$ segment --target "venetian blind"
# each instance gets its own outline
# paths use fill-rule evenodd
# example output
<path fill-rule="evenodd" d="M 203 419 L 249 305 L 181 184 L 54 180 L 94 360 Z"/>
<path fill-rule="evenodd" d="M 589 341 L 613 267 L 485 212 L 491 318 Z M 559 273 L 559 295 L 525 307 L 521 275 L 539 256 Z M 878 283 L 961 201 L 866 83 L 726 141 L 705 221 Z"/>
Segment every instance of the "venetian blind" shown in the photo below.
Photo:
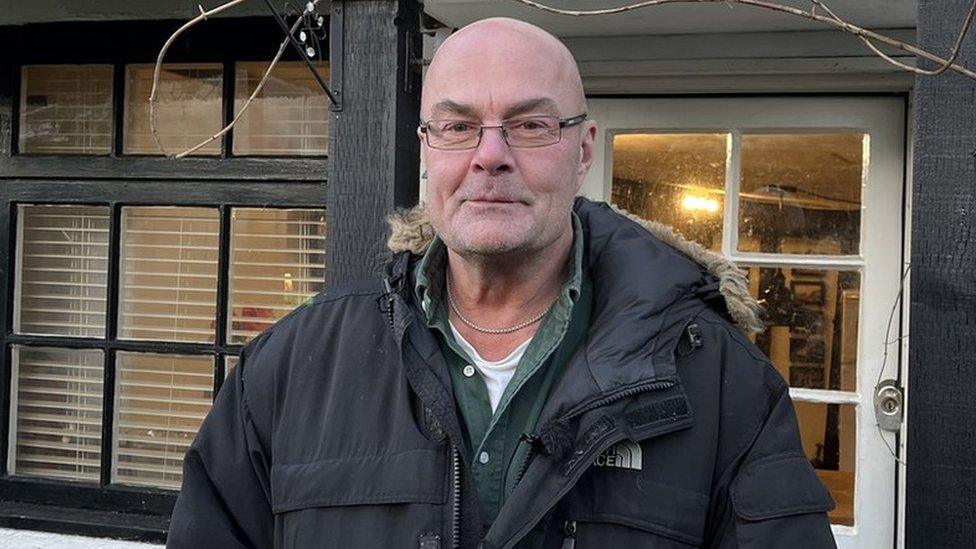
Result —
<path fill-rule="evenodd" d="M 22 67 L 21 76 L 20 115 L 18 137 L 19 150 L 23 153 L 58 154 L 107 154 L 111 153 L 113 67 L 109 65 L 35 65 Z"/>
<path fill-rule="evenodd" d="M 122 211 L 122 278 L 119 333 L 120 337 L 131 339 L 208 342 L 214 341 L 215 324 L 218 248 L 219 244 L 219 214 L 216 208 L 180 207 L 125 207 Z"/>
<path fill-rule="evenodd" d="M 213 391 L 213 357 L 197 356 L 120 352 L 117 356 L 116 385 L 116 398 L 113 449 L 113 481 L 121 484 L 179 488 L 182 480 L 183 457 L 211 406 Z"/>
<path fill-rule="evenodd" d="M 47 205 L 25 205 L 18 206 L 17 286 L 15 295 L 14 328 L 18 333 L 45 335 L 103 337 L 105 329 L 107 265 L 108 251 L 109 213 L 108 207 Z"/>
<path fill-rule="evenodd" d="M 324 282 L 325 214 L 323 209 L 275 209 L 235 208 L 232 212 L 230 306 L 231 327 L 228 331 L 229 343 L 243 343 L 258 334 L 297 306 L 322 289 Z"/>
<path fill-rule="evenodd" d="M 10 470 L 16 474 L 31 475 L 97 482 L 100 476 L 100 458 L 103 381 L 103 353 L 98 350 L 77 350 L 19 346 L 12 347 L 12 409 L 17 411 L 14 429 L 15 446 L 12 453 Z"/>

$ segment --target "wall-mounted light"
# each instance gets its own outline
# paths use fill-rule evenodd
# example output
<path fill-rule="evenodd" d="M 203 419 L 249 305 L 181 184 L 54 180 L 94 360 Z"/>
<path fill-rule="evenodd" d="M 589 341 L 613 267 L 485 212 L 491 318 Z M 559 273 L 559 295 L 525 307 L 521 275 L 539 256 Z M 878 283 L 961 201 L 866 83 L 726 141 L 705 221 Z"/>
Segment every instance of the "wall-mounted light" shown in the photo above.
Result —
<path fill-rule="evenodd" d="M 719 201 L 715 199 L 692 195 L 684 195 L 681 203 L 683 208 L 691 212 L 702 212 L 715 213 L 720 210 L 720 206 Z"/>

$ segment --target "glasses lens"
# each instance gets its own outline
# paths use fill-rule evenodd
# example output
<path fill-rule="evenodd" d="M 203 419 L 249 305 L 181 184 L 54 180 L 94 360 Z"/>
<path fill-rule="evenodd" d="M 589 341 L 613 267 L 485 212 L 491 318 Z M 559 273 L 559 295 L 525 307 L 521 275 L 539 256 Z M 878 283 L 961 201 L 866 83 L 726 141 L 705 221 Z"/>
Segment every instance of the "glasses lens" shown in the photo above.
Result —
<path fill-rule="evenodd" d="M 432 148 L 455 149 L 474 148 L 478 143 L 480 126 L 475 123 L 459 120 L 430 120 L 427 126 L 428 143 Z"/>
<path fill-rule="evenodd" d="M 559 119 L 554 117 L 533 117 L 509 121 L 503 125 L 507 136 L 509 145 L 515 147 L 536 147 L 550 145 L 558 142 L 560 138 L 560 132 Z"/>

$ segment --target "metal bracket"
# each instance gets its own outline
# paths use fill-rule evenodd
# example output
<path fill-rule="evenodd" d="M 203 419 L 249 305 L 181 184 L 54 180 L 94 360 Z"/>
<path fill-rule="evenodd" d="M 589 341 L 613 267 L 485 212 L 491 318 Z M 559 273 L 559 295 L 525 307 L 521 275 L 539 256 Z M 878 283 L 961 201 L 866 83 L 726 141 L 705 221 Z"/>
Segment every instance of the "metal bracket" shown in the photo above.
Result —
<path fill-rule="evenodd" d="M 903 389 L 898 385 L 896 380 L 891 379 L 887 379 L 880 382 L 875 389 L 874 401 L 875 412 L 879 427 L 888 431 L 899 431 L 903 420 L 903 408 L 904 396 Z"/>
<path fill-rule="evenodd" d="M 291 34 L 290 30 L 282 17 L 274 6 L 271 0 L 264 0 L 272 16 L 288 39 L 293 48 L 304 62 L 313 75 L 315 79 L 330 100 L 333 106 L 333 110 L 341 110 L 341 104 L 338 97 L 325 82 L 318 70 L 314 66 L 305 50 L 295 37 Z M 335 40 L 334 27 L 334 22 L 330 20 L 330 49 Z M 335 4 L 341 4 L 341 2 L 332 2 L 334 15 L 336 11 Z M 341 5 L 339 9 L 341 12 Z"/>
<path fill-rule="evenodd" d="M 330 79 L 335 100 L 332 107 L 332 112 L 338 112 L 342 110 L 344 51 L 345 34 L 344 29 L 344 0 L 332 0 L 331 5 L 329 42 L 329 64 Z"/>

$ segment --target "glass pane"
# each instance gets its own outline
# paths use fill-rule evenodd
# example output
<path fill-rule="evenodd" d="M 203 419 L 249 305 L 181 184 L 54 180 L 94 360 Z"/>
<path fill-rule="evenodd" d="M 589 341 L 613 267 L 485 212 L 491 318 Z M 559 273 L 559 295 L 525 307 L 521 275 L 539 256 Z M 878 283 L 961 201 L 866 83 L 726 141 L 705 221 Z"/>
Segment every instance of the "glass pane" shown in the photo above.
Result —
<path fill-rule="evenodd" d="M 854 526 L 854 510 L 853 506 L 855 486 L 856 436 L 855 407 L 851 405 L 795 402 L 795 409 L 797 414 L 803 448 L 818 476 L 830 492 L 836 504 L 836 508 L 828 514 L 831 523 L 850 526 Z"/>
<path fill-rule="evenodd" d="M 721 250 L 724 194 L 728 145 L 728 134 L 624 134 L 613 137 L 612 203 L 645 219 L 659 221 L 674 228 L 686 237 L 714 250 Z"/>
<path fill-rule="evenodd" d="M 22 67 L 18 146 L 21 153 L 58 154 L 107 154 L 111 153 L 113 68 L 109 65 L 40 65 Z"/>
<path fill-rule="evenodd" d="M 231 280 L 230 313 L 231 325 L 228 335 L 230 343 L 245 342 L 273 324 L 277 320 L 321 290 L 324 284 L 325 211 L 321 209 L 274 209 L 234 208 L 232 219 Z"/>
<path fill-rule="evenodd" d="M 237 365 L 239 361 L 239 356 L 225 356 L 225 381 L 231 375 L 233 370 Z"/>
<path fill-rule="evenodd" d="M 234 155 L 323 155 L 327 153 L 327 132 L 330 113 L 328 99 L 305 64 L 300 61 L 278 62 L 262 89 L 234 127 L 233 151 Z M 242 62 L 236 64 L 235 113 L 239 110 L 253 92 L 266 71 L 268 62 Z M 323 78 L 328 79 L 328 66 L 319 63 L 318 69 Z"/>
<path fill-rule="evenodd" d="M 854 255 L 859 253 L 860 235 L 861 191 L 866 171 L 868 138 L 866 134 L 835 133 L 831 134 L 789 134 L 743 135 L 742 150 L 738 250 L 771 253 Z"/>
<path fill-rule="evenodd" d="M 857 355 L 860 276 L 857 272 L 800 268 L 769 268 L 749 267 L 750 290 L 766 310 L 766 331 L 756 336 L 756 343 L 771 360 L 783 377 L 794 387 L 853 391 L 857 389 L 856 367 Z"/>
<path fill-rule="evenodd" d="M 156 106 L 158 135 L 168 154 L 175 154 L 194 146 L 218 132 L 223 127 L 222 118 L 223 68 L 218 64 L 164 64 L 160 74 Z M 151 91 L 154 65 L 128 65 L 126 69 L 125 117 L 123 132 L 123 153 L 128 154 L 139 154 L 162 155 L 150 132 L 149 117 L 149 98 Z M 222 141 L 217 139 L 194 153 L 198 155 L 215 155 L 220 153 Z"/>
<path fill-rule="evenodd" d="M 213 342 L 215 330 L 217 270 L 219 238 L 219 214 L 217 209 L 189 207 L 125 207 L 122 211 L 122 239 L 120 313 L 119 335 L 123 338 L 178 341 Z"/>
<path fill-rule="evenodd" d="M 10 471 L 19 474 L 98 482 L 100 477 L 100 461 L 103 382 L 103 352 L 96 350 L 77 350 L 35 347 L 12 346 L 12 385 L 17 388 L 12 399 L 12 409 L 16 410 L 14 439 L 17 443 L 11 454 Z"/>
<path fill-rule="evenodd" d="M 18 210 L 18 266 L 15 299 L 14 329 L 17 333 L 89 337 L 103 337 L 105 329 L 106 292 L 109 221 L 108 207 L 47 205 L 19 205 Z"/>
<path fill-rule="evenodd" d="M 213 394 L 213 357 L 120 352 L 117 356 L 116 411 L 113 447 L 113 482 L 178 489 L 181 485 L 183 457 L 211 406 Z"/>

